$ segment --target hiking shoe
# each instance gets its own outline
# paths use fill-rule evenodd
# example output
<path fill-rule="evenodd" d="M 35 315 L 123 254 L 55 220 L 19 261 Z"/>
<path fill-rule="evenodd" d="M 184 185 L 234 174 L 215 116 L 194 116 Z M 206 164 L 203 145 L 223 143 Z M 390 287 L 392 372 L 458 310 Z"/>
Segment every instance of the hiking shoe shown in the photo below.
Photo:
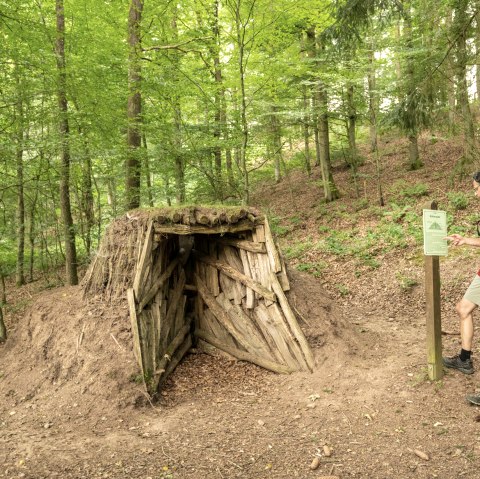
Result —
<path fill-rule="evenodd" d="M 474 372 L 473 365 L 471 359 L 468 359 L 464 361 L 460 359 L 459 355 L 449 358 L 443 357 L 443 363 L 445 367 L 459 370 L 460 371 L 465 374 L 473 374 Z"/>
<path fill-rule="evenodd" d="M 466 396 L 466 400 L 472 404 L 476 405 L 480 405 L 480 394 L 469 394 Z"/>

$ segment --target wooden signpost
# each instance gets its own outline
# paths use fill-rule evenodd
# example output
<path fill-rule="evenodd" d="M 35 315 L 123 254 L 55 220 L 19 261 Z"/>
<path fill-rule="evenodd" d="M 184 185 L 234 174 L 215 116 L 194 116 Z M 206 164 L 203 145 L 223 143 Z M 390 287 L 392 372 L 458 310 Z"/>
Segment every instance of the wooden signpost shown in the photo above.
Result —
<path fill-rule="evenodd" d="M 433 201 L 424 207 L 424 231 L 425 275 L 426 307 L 427 362 L 428 364 L 428 375 L 430 380 L 440 380 L 443 376 L 442 348 L 441 333 L 441 318 L 440 285 L 439 254 L 444 254 L 442 248 L 436 248 L 428 235 L 433 231 L 440 242 L 440 236 L 446 236 L 446 231 L 437 230 L 437 225 L 441 226 L 443 230 L 443 225 L 441 221 L 436 221 L 437 202 Z M 438 211 L 440 219 L 443 212 Z"/>

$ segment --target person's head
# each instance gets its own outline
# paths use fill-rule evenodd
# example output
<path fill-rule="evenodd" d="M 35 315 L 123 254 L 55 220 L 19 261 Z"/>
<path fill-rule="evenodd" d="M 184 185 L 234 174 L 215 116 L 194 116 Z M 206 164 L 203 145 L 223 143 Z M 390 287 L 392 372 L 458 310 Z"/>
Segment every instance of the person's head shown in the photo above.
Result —
<path fill-rule="evenodd" d="M 475 191 L 475 196 L 480 197 L 480 171 L 477 171 L 473 176 L 473 187 Z"/>

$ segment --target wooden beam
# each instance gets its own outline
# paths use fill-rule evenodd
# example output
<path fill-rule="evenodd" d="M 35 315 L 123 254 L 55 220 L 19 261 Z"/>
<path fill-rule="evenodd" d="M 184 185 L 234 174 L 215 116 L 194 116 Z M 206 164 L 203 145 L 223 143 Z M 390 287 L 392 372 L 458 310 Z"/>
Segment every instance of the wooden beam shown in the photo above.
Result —
<path fill-rule="evenodd" d="M 136 305 L 135 296 L 133 288 L 129 288 L 127 291 L 127 297 L 129 308 L 133 338 L 134 354 L 136 358 L 141 370 L 142 376 L 144 375 L 144 367 L 143 360 L 142 349 L 140 345 L 140 337 L 138 325 L 138 320 L 136 310 Z"/>
<path fill-rule="evenodd" d="M 199 293 L 207 306 L 219 322 L 235 339 L 239 344 L 247 350 L 250 348 L 250 345 L 240 332 L 234 326 L 229 315 L 217 301 L 215 297 L 210 293 L 200 278 L 196 275 L 196 282 Z"/>
<path fill-rule="evenodd" d="M 265 369 L 273 371 L 282 374 L 289 374 L 295 371 L 287 366 L 276 363 L 257 356 L 251 353 L 239 350 L 239 349 L 227 346 L 217 340 L 207 332 L 200 330 L 195 331 L 195 335 L 208 343 L 238 359 L 241 360 L 253 363 Z"/>
<path fill-rule="evenodd" d="M 181 258 L 178 256 L 169 264 L 164 272 L 159 277 L 152 280 L 152 284 L 148 291 L 144 295 L 142 299 L 140 300 L 138 308 L 140 312 L 155 296 L 157 292 L 163 285 L 167 279 L 169 279 L 177 265 L 179 264 Z"/>
<path fill-rule="evenodd" d="M 140 298 L 142 295 L 142 291 L 143 287 L 146 283 L 146 272 L 151 266 L 151 256 L 153 240 L 153 223 L 151 220 L 148 225 L 142 250 L 137 266 L 133 283 L 133 289 L 135 293 L 135 298 Z"/>
<path fill-rule="evenodd" d="M 271 268 L 275 273 L 280 272 L 282 268 L 281 263 L 280 257 L 271 232 L 268 221 L 269 220 L 265 219 L 264 229 L 265 237 L 265 243 L 268 256 L 270 262 Z"/>
<path fill-rule="evenodd" d="M 206 226 L 192 225 L 194 226 L 179 224 L 171 224 L 169 225 L 154 223 L 154 229 L 156 234 L 172 234 L 181 235 L 204 234 L 208 234 L 210 235 L 215 234 L 236 233 L 242 231 L 250 231 L 254 229 L 256 224 L 247 219 L 248 220 L 242 220 L 237 223 L 231 224 L 222 224 L 214 226 Z"/>
<path fill-rule="evenodd" d="M 307 364 L 312 372 L 315 364 L 315 362 L 310 347 L 298 323 L 294 314 L 291 309 L 287 299 L 277 278 L 275 273 L 271 272 L 272 287 L 278 298 L 282 311 L 293 334 L 297 340 L 304 355 Z"/>
<path fill-rule="evenodd" d="M 171 361 L 174 353 L 180 345 L 184 342 L 185 336 L 189 333 L 190 329 L 190 324 L 186 324 L 186 325 L 182 327 L 173 340 L 168 346 L 160 361 L 158 363 L 155 372 L 156 375 L 159 375 L 165 372 L 167 366 Z"/>
<path fill-rule="evenodd" d="M 217 237 L 219 238 L 214 238 L 219 244 L 233 246 L 242 250 L 249 251 L 255 253 L 262 253 L 266 254 L 266 248 L 264 244 L 246 240 L 241 240 L 230 238 L 225 238 Z"/>
<path fill-rule="evenodd" d="M 230 266 L 226 264 L 206 256 L 203 256 L 197 253 L 196 252 L 196 257 L 201 261 L 209 265 L 215 266 L 219 270 L 234 280 L 238 281 L 257 292 L 258 294 L 271 301 L 276 301 L 276 297 L 274 293 L 266 288 L 264 286 L 245 275 L 239 272 Z"/>

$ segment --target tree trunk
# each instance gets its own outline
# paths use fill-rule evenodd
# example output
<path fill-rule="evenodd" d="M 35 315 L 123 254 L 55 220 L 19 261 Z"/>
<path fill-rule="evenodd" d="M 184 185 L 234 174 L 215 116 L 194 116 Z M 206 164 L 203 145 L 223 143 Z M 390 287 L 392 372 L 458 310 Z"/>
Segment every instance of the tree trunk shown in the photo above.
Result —
<path fill-rule="evenodd" d="M 17 92 L 17 102 L 15 111 L 16 127 L 16 154 L 17 186 L 17 210 L 16 214 L 17 228 L 17 251 L 16 274 L 16 285 L 20 286 L 25 284 L 24 264 L 25 260 L 25 211 L 24 188 L 24 175 L 23 160 L 25 131 L 23 93 L 23 85 L 21 81 L 18 62 L 15 62 L 15 72 Z"/>
<path fill-rule="evenodd" d="M 475 33 L 475 58 L 480 62 L 480 0 L 476 0 L 475 4 L 475 8 L 477 12 L 475 22 L 476 20 Z M 477 62 L 475 71 L 476 71 L 476 96 L 477 102 L 480 102 L 480 63 L 478 63 Z"/>
<path fill-rule="evenodd" d="M 3 309 L 0 305 L 0 343 L 2 343 L 6 341 L 7 339 L 7 332 L 3 317 Z"/>
<path fill-rule="evenodd" d="M 65 53 L 65 28 L 64 7 L 63 0 L 56 0 L 56 19 L 57 27 L 56 50 L 56 57 L 58 77 L 57 93 L 60 122 L 59 120 L 60 139 L 61 143 L 60 154 L 61 163 L 60 168 L 60 205 L 64 230 L 66 269 L 67 284 L 72 285 L 78 284 L 77 263 L 75 233 L 71 210 L 70 197 L 70 155 L 69 136 L 68 105 L 66 91 L 67 83 Z"/>
<path fill-rule="evenodd" d="M 150 159 L 148 153 L 148 148 L 147 141 L 145 133 L 142 134 L 144 154 L 143 156 L 146 181 L 147 189 L 148 204 L 152 209 L 154 206 L 153 194 L 152 185 L 152 180 L 150 168 Z"/>
<path fill-rule="evenodd" d="M 271 151 L 273 155 L 274 160 L 275 182 L 279 183 L 281 179 L 282 152 L 282 145 L 280 127 L 278 120 L 278 107 L 273 106 L 270 116 L 270 128 L 271 144 L 272 146 Z"/>
<path fill-rule="evenodd" d="M 467 48 L 466 44 L 467 40 L 468 16 L 467 17 L 468 0 L 457 0 L 455 8 L 454 27 L 454 32 L 456 40 L 457 88 L 457 98 L 461 109 L 463 134 L 464 138 L 464 159 L 467 164 L 474 162 L 476 145 L 473 119 L 469 104 L 467 78 Z"/>
<path fill-rule="evenodd" d="M 374 53 L 375 53 L 373 42 L 371 42 L 369 58 L 368 83 L 368 108 L 369 124 L 370 146 L 370 151 L 374 152 L 378 149 L 377 126 L 376 116 L 377 108 L 376 79 L 375 57 Z"/>
<path fill-rule="evenodd" d="M 404 1 L 404 27 L 405 43 L 407 51 L 406 62 L 407 100 L 406 109 L 407 107 L 407 115 L 409 124 L 407 128 L 407 135 L 409 142 L 409 169 L 416 170 L 424 166 L 420 159 L 418 144 L 418 132 L 416 110 L 417 106 L 416 83 L 414 74 L 415 72 L 415 62 L 413 50 L 413 39 L 410 1 Z"/>
<path fill-rule="evenodd" d="M 304 144 L 304 148 L 305 164 L 306 170 L 309 176 L 311 175 L 310 150 L 309 140 L 310 138 L 309 124 L 310 124 L 309 100 L 306 85 L 303 85 L 302 89 L 303 101 L 303 128 Z"/>
<path fill-rule="evenodd" d="M 447 59 L 447 69 L 449 81 L 447 81 L 447 89 L 448 111 L 448 129 L 450 134 L 453 135 L 456 133 L 456 103 L 455 80 L 454 82 L 455 74 L 455 64 L 454 55 L 449 55 Z M 446 16 L 446 27 L 448 31 L 452 28 L 453 20 L 453 10 L 450 9 Z"/>
<path fill-rule="evenodd" d="M 240 85 L 240 113 L 241 141 L 241 145 L 238 151 L 239 156 L 238 160 L 240 164 L 240 168 L 243 178 L 243 203 L 248 205 L 250 200 L 249 172 L 247 168 L 247 149 L 249 138 L 249 131 L 247 119 L 247 102 L 246 97 L 245 74 L 245 34 L 246 26 L 242 24 L 240 12 L 241 0 L 236 0 L 234 3 L 235 19 L 236 39 L 238 50 L 238 69 Z"/>
<path fill-rule="evenodd" d="M 128 42 L 129 50 L 128 73 L 128 99 L 127 116 L 128 120 L 127 139 L 126 180 L 126 207 L 128 210 L 138 208 L 140 204 L 141 155 L 141 62 L 140 58 L 141 44 L 141 22 L 143 7 L 143 0 L 131 0 L 128 19 Z"/>
<path fill-rule="evenodd" d="M 354 86 L 350 82 L 347 86 L 347 112 L 348 116 L 347 127 L 347 131 L 351 161 L 353 165 L 357 166 L 357 158 L 358 156 L 356 144 L 356 120 L 357 116 L 356 111 L 354 100 Z"/>

